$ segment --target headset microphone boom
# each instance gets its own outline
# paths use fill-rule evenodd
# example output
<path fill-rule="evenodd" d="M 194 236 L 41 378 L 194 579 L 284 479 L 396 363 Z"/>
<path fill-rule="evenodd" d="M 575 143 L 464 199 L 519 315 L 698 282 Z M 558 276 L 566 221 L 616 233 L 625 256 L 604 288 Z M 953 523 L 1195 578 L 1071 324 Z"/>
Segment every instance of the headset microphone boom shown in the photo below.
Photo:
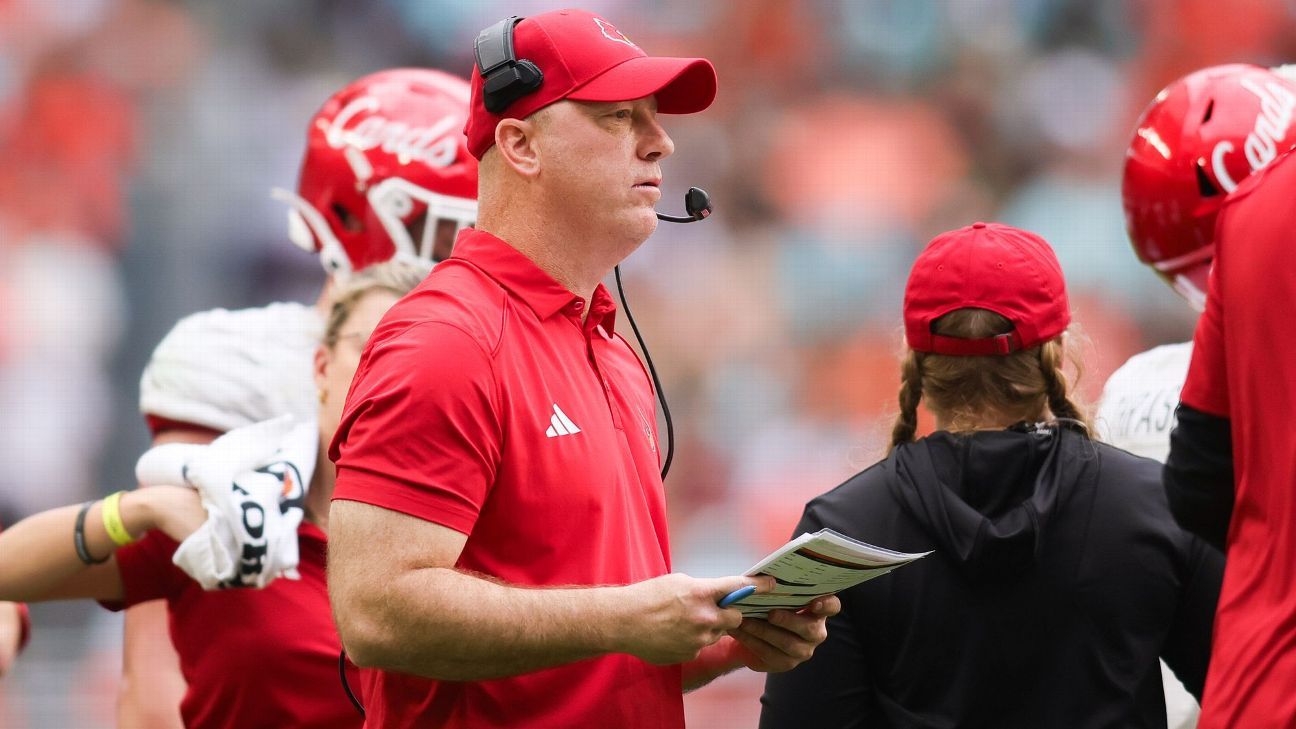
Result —
<path fill-rule="evenodd" d="M 656 212 L 658 219 L 668 222 L 679 223 L 688 223 L 700 221 L 710 216 L 713 208 L 709 195 L 705 190 L 691 186 L 685 196 L 686 216 L 674 216 Z"/>
<path fill-rule="evenodd" d="M 668 473 L 673 459 L 674 439 L 673 423 L 663 389 L 646 345 L 629 308 L 621 278 L 620 266 L 613 267 L 620 301 L 646 361 L 662 410 L 667 432 L 667 449 L 661 471 L 663 481 Z M 710 216 L 713 208 L 709 195 L 702 188 L 690 187 L 685 196 L 686 216 L 672 216 L 657 212 L 657 217 L 663 221 L 677 223 L 688 223 L 700 221 Z"/>

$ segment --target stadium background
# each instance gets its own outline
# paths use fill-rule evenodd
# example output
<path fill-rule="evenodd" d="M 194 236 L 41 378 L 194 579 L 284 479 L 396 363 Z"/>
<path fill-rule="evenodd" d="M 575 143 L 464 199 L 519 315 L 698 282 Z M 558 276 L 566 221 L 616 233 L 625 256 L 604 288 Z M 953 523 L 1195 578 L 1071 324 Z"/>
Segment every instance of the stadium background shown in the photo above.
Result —
<path fill-rule="evenodd" d="M 702 577 L 740 572 L 789 535 L 805 499 L 833 486 L 880 455 L 894 406 L 900 343 L 899 304 L 907 266 L 931 234 L 975 220 L 997 220 L 1037 230 L 1055 245 L 1070 283 L 1076 317 L 1089 337 L 1083 391 L 1093 399 L 1107 375 L 1136 350 L 1190 337 L 1194 316 L 1133 257 L 1124 233 L 1118 189 L 1122 152 L 1138 111 L 1164 83 L 1199 66 L 1234 61 L 1275 64 L 1296 59 L 1296 2 L 1277 0 L 657 0 L 584 0 L 653 54 L 703 55 L 715 61 L 722 82 L 716 105 L 705 114 L 666 120 L 678 151 L 665 166 L 665 210 L 674 212 L 687 185 L 707 187 L 718 210 L 704 225 L 665 226 L 624 266 L 629 296 L 665 381 L 677 428 L 677 458 L 668 481 L 676 568 Z M 267 191 L 294 185 L 306 120 L 328 94 L 356 76 L 388 66 L 427 65 L 467 74 L 474 32 L 501 17 L 553 9 L 557 2 L 469 0 L 0 0 L 0 517 L 6 524 L 35 511 L 126 487 L 148 436 L 135 408 L 138 375 L 151 348 L 180 315 L 216 306 L 241 307 L 312 296 L 322 276 L 317 261 L 286 242 L 284 210 Z M 90 604 L 37 606 L 35 641 L 0 688 L 0 727 L 110 727 L 119 657 L 119 620 Z M 691 727 L 753 727 L 761 678 L 738 673 L 686 698 Z"/>

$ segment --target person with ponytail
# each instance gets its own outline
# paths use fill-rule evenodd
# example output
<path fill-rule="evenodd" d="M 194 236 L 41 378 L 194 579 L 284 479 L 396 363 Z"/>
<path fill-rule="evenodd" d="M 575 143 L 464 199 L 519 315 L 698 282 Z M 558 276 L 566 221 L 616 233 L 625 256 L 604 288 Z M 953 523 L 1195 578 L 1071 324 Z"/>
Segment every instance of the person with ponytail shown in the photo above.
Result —
<path fill-rule="evenodd" d="M 904 318 L 908 348 L 901 367 L 900 408 L 886 458 L 808 504 L 794 534 L 829 528 L 861 540 L 908 552 L 934 551 L 907 568 L 842 592 L 842 613 L 829 620 L 828 638 L 811 659 L 788 673 L 768 676 L 763 702 L 761 729 L 800 727 L 984 727 L 1033 729 L 1166 726 L 1159 657 L 1199 699 L 1208 662 L 1212 620 L 1224 567 L 1220 553 L 1176 525 L 1160 484 L 1160 464 L 1094 440 L 1089 417 L 1063 367 L 1069 361 L 1079 365 L 1063 273 L 1049 244 L 1033 233 L 998 224 L 979 223 L 935 237 L 913 265 L 905 293 Z M 919 438 L 919 406 L 935 415 L 936 431 Z"/>

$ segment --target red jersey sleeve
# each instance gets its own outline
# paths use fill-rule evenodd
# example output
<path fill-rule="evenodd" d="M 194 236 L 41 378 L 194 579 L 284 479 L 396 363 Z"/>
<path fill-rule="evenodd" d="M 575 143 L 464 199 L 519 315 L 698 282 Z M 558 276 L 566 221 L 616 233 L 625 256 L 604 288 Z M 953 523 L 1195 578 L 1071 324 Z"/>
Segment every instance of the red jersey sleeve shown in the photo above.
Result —
<path fill-rule="evenodd" d="M 1195 332 L 1192 356 L 1186 380 L 1180 395 L 1181 402 L 1203 412 L 1221 417 L 1229 417 L 1229 409 L 1224 342 L 1224 332 L 1223 297 L 1219 294 L 1218 257 L 1209 277 L 1208 294 L 1205 311 L 1200 318 Z"/>
<path fill-rule="evenodd" d="M 502 428 L 497 406 L 499 399 L 491 359 L 478 341 L 455 325 L 438 322 L 422 322 L 371 341 L 351 386 L 342 420 L 329 451 L 338 469 L 334 499 L 356 501 L 402 512 L 470 535 L 495 477 L 502 449 Z"/>
<path fill-rule="evenodd" d="M 190 578 L 171 561 L 178 544 L 160 531 L 151 531 L 139 541 L 119 549 L 114 553 L 122 581 L 124 598 L 121 603 L 100 603 L 110 610 L 118 610 L 151 600 L 167 598 L 178 594 Z"/>

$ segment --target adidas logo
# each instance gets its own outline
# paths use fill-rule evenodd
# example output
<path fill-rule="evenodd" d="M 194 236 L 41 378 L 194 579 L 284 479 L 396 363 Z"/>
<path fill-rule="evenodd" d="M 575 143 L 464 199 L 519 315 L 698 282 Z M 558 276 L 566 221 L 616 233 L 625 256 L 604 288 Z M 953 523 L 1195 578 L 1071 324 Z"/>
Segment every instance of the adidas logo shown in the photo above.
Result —
<path fill-rule="evenodd" d="M 551 417 L 551 423 L 546 432 L 546 436 L 550 438 L 580 433 L 581 429 L 562 411 L 556 403 L 553 406 L 553 413 Z"/>

